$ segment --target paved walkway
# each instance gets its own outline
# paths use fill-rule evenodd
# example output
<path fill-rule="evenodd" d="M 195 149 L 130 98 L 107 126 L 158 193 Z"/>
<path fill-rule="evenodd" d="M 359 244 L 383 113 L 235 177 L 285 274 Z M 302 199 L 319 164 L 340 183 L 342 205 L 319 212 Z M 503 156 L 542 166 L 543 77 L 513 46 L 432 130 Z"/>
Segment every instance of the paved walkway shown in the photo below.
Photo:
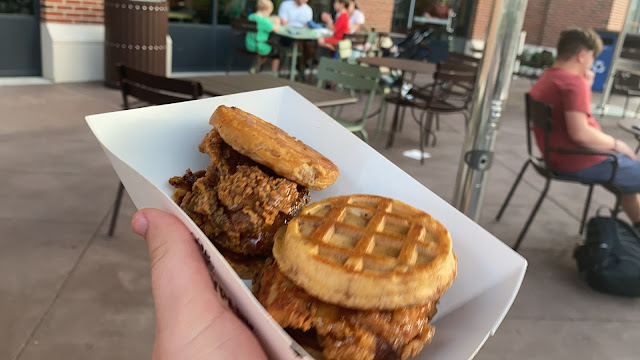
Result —
<path fill-rule="evenodd" d="M 144 359 L 150 357 L 154 334 L 154 316 L 145 243 L 129 231 L 129 220 L 135 209 L 127 197 L 124 202 L 116 235 L 112 240 L 106 237 L 106 222 L 117 186 L 117 177 L 84 121 L 84 115 L 119 110 L 120 94 L 95 82 L 57 85 L 0 86 L 0 174 L 4 184 L 0 191 L 0 275 L 0 359 Z M 476 359 L 637 359 L 640 352 L 640 301 L 602 295 L 591 290 L 581 282 L 570 254 L 576 242 L 579 216 L 586 193 L 586 187 L 554 183 L 520 251 L 529 260 L 529 269 L 518 298 L 500 328 L 479 353 Z M 497 142 L 495 162 L 488 179 L 480 224 L 508 244 L 513 243 L 541 188 L 542 180 L 532 172 L 526 176 L 502 222 L 496 224 L 493 219 L 525 156 L 523 124 L 523 95 L 530 85 L 528 81 L 514 81 Z M 417 126 L 408 118 L 403 132 L 397 135 L 395 148 L 384 150 L 384 139 L 372 140 L 372 146 L 444 199 L 451 200 L 463 139 L 463 118 L 458 116 L 442 116 L 437 147 L 428 149 L 433 156 L 423 165 L 402 155 L 404 150 L 417 148 Z M 634 144 L 634 139 L 616 127 L 616 119 L 602 119 L 604 129 Z M 594 194 L 593 214 L 598 206 L 613 204 L 613 197 L 599 188 Z M 372 136 L 376 125 L 373 121 L 369 127 Z"/>

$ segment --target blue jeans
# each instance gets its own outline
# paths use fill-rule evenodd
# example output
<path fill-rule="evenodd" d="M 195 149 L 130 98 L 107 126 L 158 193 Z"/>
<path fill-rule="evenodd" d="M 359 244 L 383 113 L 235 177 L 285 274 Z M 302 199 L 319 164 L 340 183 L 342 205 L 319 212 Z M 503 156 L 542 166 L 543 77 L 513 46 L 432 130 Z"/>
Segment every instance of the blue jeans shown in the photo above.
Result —
<path fill-rule="evenodd" d="M 613 182 L 624 194 L 633 193 L 640 193 L 640 162 L 633 160 L 625 155 L 619 153 L 616 155 L 618 162 L 618 166 L 615 178 Z M 573 178 L 577 180 L 608 181 L 611 177 L 613 166 L 613 159 L 609 158 L 601 162 L 586 169 L 574 172 L 566 172 L 556 171 L 557 174 Z"/>

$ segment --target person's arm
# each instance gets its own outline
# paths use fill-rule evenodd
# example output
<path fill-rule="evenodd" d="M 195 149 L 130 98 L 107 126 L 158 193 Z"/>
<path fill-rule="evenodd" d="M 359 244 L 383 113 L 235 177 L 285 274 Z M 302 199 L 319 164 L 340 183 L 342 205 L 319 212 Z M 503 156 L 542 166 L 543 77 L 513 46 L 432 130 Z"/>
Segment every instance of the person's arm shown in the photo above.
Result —
<path fill-rule="evenodd" d="M 281 22 L 281 19 L 279 18 L 275 18 L 273 24 L 271 25 L 273 25 L 271 29 L 272 32 L 277 32 L 279 30 Z"/>
<path fill-rule="evenodd" d="M 603 132 L 588 125 L 588 115 L 580 111 L 567 111 L 565 114 L 567 131 L 571 139 L 576 143 L 586 148 L 595 150 L 614 151 L 621 153 L 635 160 L 636 156 L 633 151 L 625 142 Z"/>
<path fill-rule="evenodd" d="M 635 154 L 626 143 L 611 136 L 589 125 L 589 115 L 591 106 L 590 101 L 590 88 L 593 81 L 593 72 L 587 71 L 584 75 L 584 80 L 577 79 L 566 84 L 561 94 L 564 103 L 566 127 L 569 137 L 576 143 L 583 147 L 588 149 L 610 151 L 616 151 L 635 159 Z"/>
<path fill-rule="evenodd" d="M 321 20 L 326 24 L 328 29 L 334 31 L 335 29 L 333 22 L 333 19 L 332 19 L 330 14 L 326 12 L 323 12 L 321 15 Z"/>
<path fill-rule="evenodd" d="M 278 10 L 278 16 L 280 20 L 281 23 L 286 26 L 288 23 L 288 14 L 286 5 L 283 1 L 282 5 L 281 3 Z"/>

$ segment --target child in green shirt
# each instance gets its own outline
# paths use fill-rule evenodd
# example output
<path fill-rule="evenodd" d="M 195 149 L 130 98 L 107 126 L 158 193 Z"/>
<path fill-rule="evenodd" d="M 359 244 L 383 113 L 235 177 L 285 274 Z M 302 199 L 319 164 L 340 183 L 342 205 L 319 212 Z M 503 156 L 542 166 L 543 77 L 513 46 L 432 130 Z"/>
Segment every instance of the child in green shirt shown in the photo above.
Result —
<path fill-rule="evenodd" d="M 245 37 L 245 46 L 248 51 L 256 52 L 259 56 L 256 68 L 259 69 L 268 58 L 272 58 L 271 67 L 272 72 L 277 73 L 278 71 L 280 62 L 277 49 L 269 44 L 267 42 L 270 33 L 277 31 L 280 25 L 280 19 L 277 17 L 273 23 L 268 19 L 273 10 L 273 4 L 271 0 L 258 0 L 255 13 L 249 15 L 248 20 L 256 22 L 258 33 L 248 32 Z"/>

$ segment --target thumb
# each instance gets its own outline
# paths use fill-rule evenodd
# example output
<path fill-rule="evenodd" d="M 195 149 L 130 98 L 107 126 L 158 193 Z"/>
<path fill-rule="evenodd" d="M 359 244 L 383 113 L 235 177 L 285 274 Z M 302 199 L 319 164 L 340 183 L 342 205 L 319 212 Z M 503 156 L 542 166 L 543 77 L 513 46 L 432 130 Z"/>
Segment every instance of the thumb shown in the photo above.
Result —
<path fill-rule="evenodd" d="M 144 209 L 133 215 L 132 228 L 134 232 L 145 237 L 148 244 L 150 257 L 152 288 L 156 311 L 156 338 L 154 346 L 154 359 L 200 358 L 230 354 L 230 347 L 239 347 L 257 354 L 261 354 L 260 346 L 251 332 L 224 305 L 215 291 L 203 258 L 193 236 L 180 220 L 171 214 L 155 209 Z M 250 358 L 260 358 L 256 355 Z"/>

